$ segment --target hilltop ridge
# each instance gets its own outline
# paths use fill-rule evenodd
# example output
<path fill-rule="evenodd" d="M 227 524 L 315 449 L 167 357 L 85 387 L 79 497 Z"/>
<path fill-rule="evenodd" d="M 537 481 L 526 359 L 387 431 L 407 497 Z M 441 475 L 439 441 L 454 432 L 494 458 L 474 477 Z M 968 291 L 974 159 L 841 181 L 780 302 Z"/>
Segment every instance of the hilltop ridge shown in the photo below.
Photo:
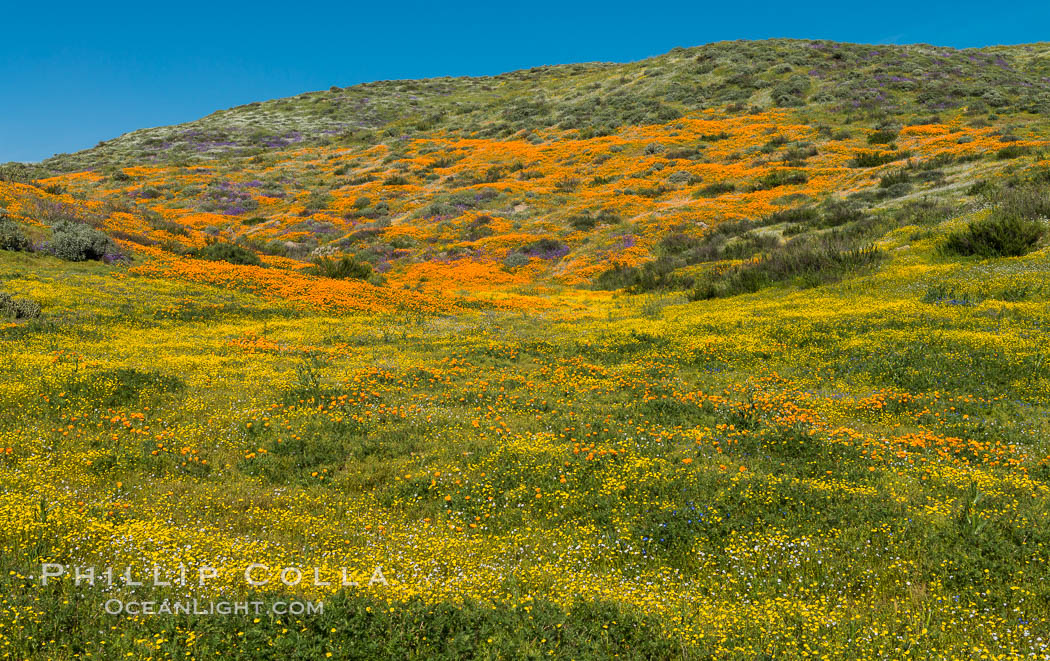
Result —
<path fill-rule="evenodd" d="M 382 81 L 318 91 L 221 110 L 189 123 L 133 131 L 79 153 L 56 155 L 42 164 L 57 171 L 84 170 L 115 163 L 176 162 L 181 159 L 257 154 L 275 148 L 329 144 L 351 144 L 446 130 L 458 135 L 500 138 L 523 132 L 554 128 L 601 135 L 626 125 L 663 123 L 697 110 L 735 104 L 748 108 L 807 107 L 853 116 L 905 116 L 966 107 L 972 114 L 994 109 L 1011 114 L 1050 112 L 1050 43 L 959 50 L 927 45 L 861 45 L 822 41 L 777 39 L 761 41 L 720 42 L 691 48 L 677 48 L 665 54 L 630 63 L 586 63 L 543 66 L 493 76 Z"/>

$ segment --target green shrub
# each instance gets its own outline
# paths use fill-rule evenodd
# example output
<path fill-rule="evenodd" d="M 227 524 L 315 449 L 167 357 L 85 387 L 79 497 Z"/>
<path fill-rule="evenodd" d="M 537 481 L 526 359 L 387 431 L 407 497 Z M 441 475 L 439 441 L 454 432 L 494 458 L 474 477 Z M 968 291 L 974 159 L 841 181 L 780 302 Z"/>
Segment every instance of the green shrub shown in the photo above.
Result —
<path fill-rule="evenodd" d="M 119 258 L 121 254 L 115 243 L 104 233 L 86 224 L 64 220 L 54 225 L 51 239 L 47 246 L 47 250 L 55 256 L 68 261 L 77 261 L 100 260 L 112 258 Z"/>
<path fill-rule="evenodd" d="M 10 294 L 4 292 L 0 292 L 0 318 L 13 319 L 31 319 L 40 317 L 42 312 L 40 304 L 30 299 L 13 298 Z"/>
<path fill-rule="evenodd" d="M 850 167 L 857 168 L 865 168 L 876 167 L 909 157 L 909 152 L 891 152 L 863 151 L 856 153 L 849 163 Z"/>
<path fill-rule="evenodd" d="M 880 178 L 879 186 L 883 189 L 887 189 L 902 184 L 910 184 L 910 175 L 906 170 L 902 169 L 888 173 Z"/>
<path fill-rule="evenodd" d="M 799 170 L 779 169 L 771 172 L 761 178 L 752 186 L 753 190 L 764 190 L 778 187 L 786 185 L 799 185 L 808 182 L 808 177 L 804 171 Z"/>
<path fill-rule="evenodd" d="M 804 104 L 805 93 L 809 90 L 811 83 L 809 76 L 801 74 L 795 74 L 785 81 L 774 86 L 771 93 L 774 102 L 779 106 L 798 106 Z"/>
<path fill-rule="evenodd" d="M 777 249 L 764 254 L 761 258 L 734 266 L 720 274 L 709 276 L 698 283 L 690 295 L 691 300 L 702 300 L 754 292 L 778 282 L 796 281 L 803 286 L 814 286 L 838 281 L 849 273 L 875 265 L 885 257 L 877 247 L 856 245 L 845 234 L 833 233 L 821 236 L 798 236 Z"/>
<path fill-rule="evenodd" d="M 988 218 L 970 222 L 964 230 L 954 232 L 949 235 L 944 247 L 947 252 L 961 256 L 996 257 L 1021 256 L 1031 251 L 1037 244 L 1046 230 L 1040 221 L 1013 216 L 1001 217 L 994 214 Z"/>
<path fill-rule="evenodd" d="M 359 261 L 350 256 L 342 256 L 339 260 L 329 257 L 320 257 L 314 260 L 314 264 L 310 273 L 323 277 L 342 279 L 357 279 L 366 280 L 372 276 L 373 272 L 372 266 L 366 262 Z"/>
<path fill-rule="evenodd" d="M 504 260 L 504 266 L 508 268 L 516 268 L 528 264 L 530 260 L 528 256 L 519 252 L 511 252 Z"/>
<path fill-rule="evenodd" d="M 996 158 L 999 160 L 1004 160 L 1016 158 L 1023 156 L 1030 152 L 1029 148 L 1023 145 L 1008 145 L 1001 148 L 996 152 Z"/>
<path fill-rule="evenodd" d="M 723 194 L 732 192 L 736 190 L 736 186 L 734 184 L 725 182 L 717 182 L 706 186 L 697 191 L 697 195 L 701 197 L 715 197 Z"/>
<path fill-rule="evenodd" d="M 990 194 L 994 206 L 988 217 L 970 222 L 965 229 L 951 233 L 943 246 L 946 253 L 965 256 L 976 256 L 985 258 L 1019 256 L 1026 254 L 1035 248 L 1046 232 L 1045 218 L 1050 218 L 1050 191 L 1038 186 L 1027 186 Z"/>
<path fill-rule="evenodd" d="M 594 229 L 598 223 L 597 219 L 585 213 L 586 214 L 574 215 L 568 219 L 568 224 L 574 229 L 578 231 L 588 231 Z"/>
<path fill-rule="evenodd" d="M 259 266 L 263 264 L 257 254 L 239 245 L 224 242 L 210 244 L 191 253 L 192 257 L 213 261 L 224 261 L 234 264 Z"/>
<path fill-rule="evenodd" d="M 32 246 L 31 241 L 27 238 L 18 224 L 6 217 L 0 215 L 0 249 L 15 251 L 32 251 Z"/>
<path fill-rule="evenodd" d="M 881 144 L 890 144 L 896 139 L 897 135 L 896 131 L 881 129 L 883 130 L 878 130 L 868 135 L 867 142 L 872 145 Z"/>

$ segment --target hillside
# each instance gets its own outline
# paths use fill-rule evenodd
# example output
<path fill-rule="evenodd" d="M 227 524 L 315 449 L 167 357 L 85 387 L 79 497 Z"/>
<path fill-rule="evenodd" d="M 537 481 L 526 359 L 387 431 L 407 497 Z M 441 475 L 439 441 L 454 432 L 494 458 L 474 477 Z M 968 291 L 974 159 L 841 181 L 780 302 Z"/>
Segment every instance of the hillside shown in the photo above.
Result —
<path fill-rule="evenodd" d="M 20 658 L 465 658 L 1044 658 L 1050 636 L 1050 225 L 1050 43 L 969 50 L 773 40 L 710 44 L 636 62 L 548 66 L 491 77 L 376 82 L 232 108 L 183 125 L 134 131 L 79 153 L 0 167 L 0 559 L 0 654 Z M 66 577 L 43 587 L 36 578 L 43 562 L 175 573 L 182 566 L 219 568 L 208 585 L 85 587 Z M 253 598 L 270 610 L 259 617 L 107 616 L 107 599 Z M 291 616 L 271 610 L 290 599 L 325 600 L 324 615 Z M 310 583 L 314 567 L 329 579 L 349 567 L 357 588 Z M 267 585 L 246 585 L 243 571 L 254 563 L 266 564 Z M 279 571 L 301 567 L 307 580 L 283 586 Z M 390 581 L 367 584 L 377 565 Z"/>
<path fill-rule="evenodd" d="M 858 45 L 819 41 L 772 40 L 759 42 L 727 42 L 686 49 L 628 64 L 591 63 L 540 67 L 491 77 L 387 81 L 306 93 L 296 97 L 256 103 L 225 110 L 188 124 L 136 131 L 76 154 L 55 156 L 44 164 L 59 171 L 96 169 L 100 166 L 157 163 L 260 154 L 287 147 L 352 146 L 391 138 L 416 139 L 435 132 L 460 137 L 503 138 L 547 129 L 576 130 L 584 137 L 609 134 L 626 125 L 663 124 L 701 110 L 740 104 L 742 108 L 811 107 L 815 110 L 857 117 L 915 117 L 964 107 L 972 114 L 991 111 L 1014 115 L 1049 112 L 1050 106 L 1050 44 L 959 50 L 932 46 Z"/>

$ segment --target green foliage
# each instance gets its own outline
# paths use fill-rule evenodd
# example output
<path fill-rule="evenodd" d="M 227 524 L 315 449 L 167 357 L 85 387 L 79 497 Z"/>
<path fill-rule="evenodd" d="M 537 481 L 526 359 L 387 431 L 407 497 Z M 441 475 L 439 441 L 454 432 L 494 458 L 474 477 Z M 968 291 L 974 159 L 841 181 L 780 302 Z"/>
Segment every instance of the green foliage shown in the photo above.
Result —
<path fill-rule="evenodd" d="M 262 262 L 258 255 L 245 247 L 236 244 L 225 242 L 216 242 L 205 246 L 191 253 L 194 258 L 214 261 L 224 261 L 232 264 L 261 266 Z"/>
<path fill-rule="evenodd" d="M 867 168 L 876 167 L 903 159 L 909 157 L 909 152 L 895 152 L 863 151 L 856 153 L 853 159 L 849 163 L 850 167 L 859 168 Z"/>
<path fill-rule="evenodd" d="M 109 256 L 116 257 L 120 255 L 119 250 L 114 242 L 103 232 L 85 224 L 68 220 L 62 220 L 53 226 L 51 238 L 46 249 L 55 256 L 68 261 L 76 261 L 101 260 Z"/>
<path fill-rule="evenodd" d="M 0 318 L 17 320 L 20 319 L 32 319 L 39 318 L 42 313 L 40 304 L 30 299 L 20 298 L 14 298 L 11 294 L 4 292 L 0 292 Z"/>
<path fill-rule="evenodd" d="M 809 76 L 799 74 L 795 74 L 783 82 L 775 86 L 772 91 L 772 96 L 775 103 L 779 106 L 800 106 L 804 104 L 804 97 L 806 92 L 810 89 L 811 83 Z"/>
<path fill-rule="evenodd" d="M 730 193 L 736 190 L 736 186 L 732 183 L 728 182 L 716 182 L 703 187 L 697 191 L 697 195 L 701 197 L 716 197 L 723 194 Z"/>
<path fill-rule="evenodd" d="M 684 267 L 726 259 L 744 259 L 777 248 L 782 242 L 775 234 L 756 231 L 757 227 L 753 222 L 724 222 L 701 238 L 680 232 L 669 233 L 658 243 L 658 256 L 655 260 L 636 266 L 626 267 L 618 265 L 598 275 L 594 284 L 597 289 L 625 289 L 632 293 L 638 293 L 665 290 L 684 290 L 693 286 L 694 278 L 676 272 Z"/>
<path fill-rule="evenodd" d="M 1020 157 L 1026 155 L 1031 151 L 1029 147 L 1022 145 L 1011 144 L 1001 148 L 996 152 L 996 158 L 1000 160 L 1006 160 Z"/>
<path fill-rule="evenodd" d="M 891 144 L 896 138 L 898 134 L 897 131 L 885 129 L 879 129 L 868 135 L 867 140 L 868 144 L 877 145 Z"/>
<path fill-rule="evenodd" d="M 485 237 L 493 235 L 494 231 L 491 226 L 492 218 L 486 214 L 475 218 L 467 225 L 463 234 L 463 239 L 467 241 L 475 241 Z"/>
<path fill-rule="evenodd" d="M 1019 256 L 1025 255 L 1035 247 L 1045 232 L 1044 224 L 1038 221 L 1016 217 L 1006 217 L 994 216 L 990 218 L 969 222 L 965 230 L 954 232 L 949 235 L 944 245 L 945 250 L 949 253 L 964 256 L 975 256 L 987 258 Z"/>
<path fill-rule="evenodd" d="M 517 268 L 528 264 L 530 260 L 528 256 L 520 252 L 515 252 L 508 253 L 503 262 L 504 266 L 511 269 Z"/>
<path fill-rule="evenodd" d="M 0 249 L 14 251 L 32 251 L 32 243 L 24 233 L 19 224 L 9 218 L 0 214 Z"/>
<path fill-rule="evenodd" d="M 339 279 L 354 279 L 367 280 L 374 274 L 371 264 L 357 260 L 350 256 L 344 255 L 337 259 L 325 256 L 316 258 L 310 272 L 323 277 Z"/>
<path fill-rule="evenodd" d="M 786 185 L 797 185 L 804 184 L 808 181 L 808 177 L 804 171 L 798 170 L 780 169 L 771 172 L 760 179 L 754 187 L 755 190 L 764 190 Z"/>
<path fill-rule="evenodd" d="M 1050 218 L 1050 192 L 1040 187 L 1030 186 L 1003 191 L 993 197 L 995 205 L 987 217 L 969 222 L 965 229 L 951 232 L 942 248 L 949 254 L 987 258 L 1021 256 L 1033 250 L 1046 233 L 1046 219 Z"/>
<path fill-rule="evenodd" d="M 709 276 L 700 282 L 691 293 L 691 300 L 701 300 L 754 292 L 776 283 L 796 281 L 803 286 L 812 286 L 834 282 L 852 272 L 878 264 L 885 256 L 883 252 L 872 246 L 858 246 L 842 234 L 797 237 L 757 260 L 737 265 L 718 275 Z"/>
<path fill-rule="evenodd" d="M 886 189 L 903 184 L 910 184 L 911 178 L 907 170 L 902 169 L 888 173 L 880 178 L 879 187 Z"/>

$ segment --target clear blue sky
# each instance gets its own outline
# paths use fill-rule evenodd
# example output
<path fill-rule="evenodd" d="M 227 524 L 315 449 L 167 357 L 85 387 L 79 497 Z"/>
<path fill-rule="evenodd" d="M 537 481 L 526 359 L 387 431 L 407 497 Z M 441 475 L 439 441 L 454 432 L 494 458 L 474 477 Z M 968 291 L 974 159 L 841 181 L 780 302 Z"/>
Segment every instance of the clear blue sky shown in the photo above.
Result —
<path fill-rule="evenodd" d="M 614 2 L 527 0 L 523 2 L 338 2 L 234 3 L 221 0 L 153 3 L 115 1 L 65 3 L 60 0 L 48 3 L 11 2 L 1 13 L 4 26 L 0 39 L 0 160 L 36 161 L 59 152 L 75 151 L 138 128 L 189 121 L 224 107 L 372 80 L 450 75 L 491 74 L 539 65 L 583 61 L 630 61 L 684 47 L 722 40 L 778 37 L 819 38 L 868 43 L 927 43 L 959 47 L 1050 41 L 1050 0 L 973 1 L 969 0 L 884 0 L 854 4 L 848 0 L 822 1 Z"/>

